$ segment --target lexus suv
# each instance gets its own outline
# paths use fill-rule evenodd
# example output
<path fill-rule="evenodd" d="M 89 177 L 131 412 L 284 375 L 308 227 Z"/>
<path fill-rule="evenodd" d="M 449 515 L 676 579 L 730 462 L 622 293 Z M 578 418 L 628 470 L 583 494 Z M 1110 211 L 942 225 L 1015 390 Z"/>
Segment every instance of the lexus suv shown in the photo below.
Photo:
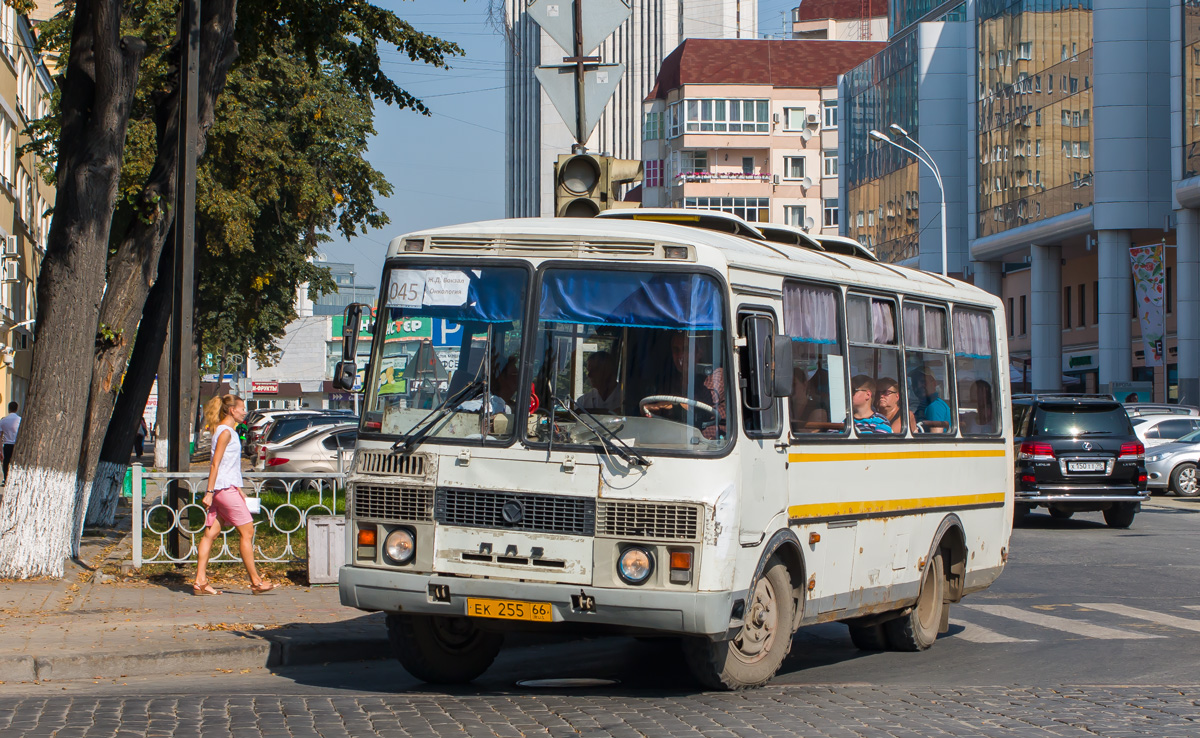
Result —
<path fill-rule="evenodd" d="M 1077 512 L 1102 511 L 1106 524 L 1114 528 L 1129 528 L 1142 503 L 1148 496 L 1144 445 L 1135 434 L 1129 418 L 1121 404 L 1106 396 L 1068 395 L 1017 395 L 1013 401 L 1015 443 L 1017 447 L 1016 464 L 1015 517 L 1019 519 L 1038 506 L 1047 507 L 1052 518 L 1067 519 Z"/>

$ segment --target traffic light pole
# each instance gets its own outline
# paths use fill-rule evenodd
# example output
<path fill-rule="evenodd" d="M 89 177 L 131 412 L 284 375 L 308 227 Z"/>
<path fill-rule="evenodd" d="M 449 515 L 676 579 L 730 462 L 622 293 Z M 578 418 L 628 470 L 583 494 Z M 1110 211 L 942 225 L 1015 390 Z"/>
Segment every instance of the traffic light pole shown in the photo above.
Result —
<path fill-rule="evenodd" d="M 586 64 L 598 64 L 601 60 L 599 56 L 588 57 L 583 55 L 583 27 L 582 0 L 573 0 L 574 16 L 574 43 L 573 56 L 564 58 L 562 62 L 576 64 L 576 110 L 575 133 L 576 143 L 572 148 L 573 153 L 581 153 L 586 151 L 587 132 L 585 106 L 585 80 Z"/>

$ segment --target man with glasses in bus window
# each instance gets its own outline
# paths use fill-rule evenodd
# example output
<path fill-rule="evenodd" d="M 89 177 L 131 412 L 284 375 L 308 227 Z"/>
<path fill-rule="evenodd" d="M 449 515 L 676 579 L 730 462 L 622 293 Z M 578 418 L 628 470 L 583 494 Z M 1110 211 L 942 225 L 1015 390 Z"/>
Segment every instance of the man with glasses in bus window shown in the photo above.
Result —
<path fill-rule="evenodd" d="M 855 431 L 859 435 L 892 433 L 892 427 L 886 418 L 875 411 L 873 402 L 876 386 L 875 381 L 867 375 L 855 375 L 852 381 L 853 390 L 852 401 Z"/>

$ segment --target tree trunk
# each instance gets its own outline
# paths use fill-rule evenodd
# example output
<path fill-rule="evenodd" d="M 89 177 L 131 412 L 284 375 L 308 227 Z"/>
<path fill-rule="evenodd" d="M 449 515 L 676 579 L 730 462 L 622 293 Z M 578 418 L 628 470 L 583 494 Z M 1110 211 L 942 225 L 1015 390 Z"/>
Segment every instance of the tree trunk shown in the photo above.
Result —
<path fill-rule="evenodd" d="M 165 401 L 166 396 L 165 392 L 166 378 L 170 370 L 170 357 L 168 351 L 162 350 L 156 374 L 158 388 L 155 427 L 154 466 L 159 469 L 166 469 L 169 465 L 169 439 L 165 433 L 169 423 L 169 414 L 171 410 Z M 167 323 L 169 332 L 170 319 L 168 318 Z"/>
<path fill-rule="evenodd" d="M 163 254 L 158 265 L 158 275 L 146 300 L 133 349 L 111 419 L 108 425 L 94 479 L 85 526 L 109 526 L 113 524 L 118 500 L 132 448 L 157 371 L 166 341 L 171 309 L 172 275 L 174 267 L 174 252 L 168 248 Z"/>
<path fill-rule="evenodd" d="M 61 103 L 62 129 L 58 145 L 57 200 L 37 289 L 37 328 L 23 432 L 19 435 L 0 511 L 0 577 L 62 576 L 64 558 L 71 549 L 81 495 L 87 495 L 78 474 L 89 388 L 79 378 L 89 377 L 98 334 L 97 319 L 105 285 L 105 259 L 122 164 L 125 137 L 141 58 L 145 51 L 144 41 L 120 37 L 121 1 L 97 0 L 77 3 Z"/>
<path fill-rule="evenodd" d="M 88 502 L 86 492 L 96 471 L 103 441 L 120 388 L 120 379 L 125 370 L 133 340 L 163 247 L 174 219 L 166 203 L 174 203 L 176 190 L 178 113 L 180 103 L 177 87 L 156 103 L 158 155 L 140 196 L 138 217 L 132 218 L 109 263 L 109 275 L 99 318 L 101 326 L 109 340 L 97 343 L 94 355 L 83 445 L 78 459 L 85 492 L 72 545 L 77 547 Z M 206 0 L 202 5 L 199 65 L 199 91 L 197 156 L 204 152 L 207 130 L 213 123 L 215 102 L 225 84 L 228 71 L 237 54 L 234 38 L 236 0 Z"/>

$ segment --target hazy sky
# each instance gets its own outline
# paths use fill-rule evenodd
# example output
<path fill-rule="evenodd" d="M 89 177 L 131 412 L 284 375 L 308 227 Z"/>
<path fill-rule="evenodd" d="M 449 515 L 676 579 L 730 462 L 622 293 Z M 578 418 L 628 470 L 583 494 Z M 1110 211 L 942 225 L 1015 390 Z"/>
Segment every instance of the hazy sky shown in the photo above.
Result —
<path fill-rule="evenodd" d="M 442 70 L 408 60 L 407 56 L 392 50 L 382 52 L 385 70 L 393 80 L 426 103 L 431 116 L 377 104 L 374 136 L 367 157 L 394 187 L 392 196 L 378 203 L 392 221 L 387 227 L 346 241 L 338 237 L 323 249 L 329 260 L 355 263 L 358 267 L 357 283 L 378 285 L 387 243 L 391 238 L 418 229 L 504 216 L 504 37 L 487 19 L 488 0 L 375 0 L 376 4 L 391 9 L 418 29 L 458 43 L 466 53 L 451 61 L 451 70 Z M 799 0 L 759 0 L 759 31 L 774 36 L 782 31 L 786 15 Z"/>

